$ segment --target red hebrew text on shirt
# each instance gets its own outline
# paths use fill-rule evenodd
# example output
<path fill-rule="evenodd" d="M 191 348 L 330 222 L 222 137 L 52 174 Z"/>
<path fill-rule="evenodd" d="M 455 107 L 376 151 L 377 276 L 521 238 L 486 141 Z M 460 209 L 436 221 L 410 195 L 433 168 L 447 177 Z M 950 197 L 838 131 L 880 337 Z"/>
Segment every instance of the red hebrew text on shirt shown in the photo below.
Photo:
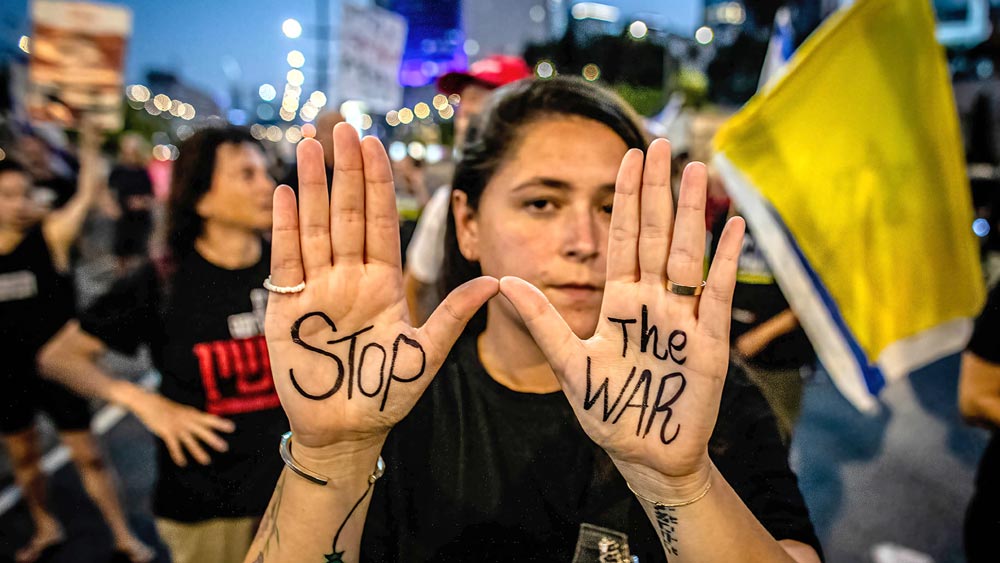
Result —
<path fill-rule="evenodd" d="M 281 406 L 273 384 L 265 336 L 256 336 L 251 338 L 226 340 L 195 344 L 193 352 L 197 358 L 206 398 L 205 411 L 218 415 L 234 415 L 276 408 Z"/>

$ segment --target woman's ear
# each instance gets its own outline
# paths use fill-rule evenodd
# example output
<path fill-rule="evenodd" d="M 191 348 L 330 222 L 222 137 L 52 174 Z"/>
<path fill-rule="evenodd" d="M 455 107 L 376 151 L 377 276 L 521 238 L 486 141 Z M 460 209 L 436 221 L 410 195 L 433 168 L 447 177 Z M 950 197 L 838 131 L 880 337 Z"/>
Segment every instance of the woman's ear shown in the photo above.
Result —
<path fill-rule="evenodd" d="M 464 191 L 453 189 L 451 196 L 452 207 L 455 223 L 457 240 L 460 251 L 465 259 L 471 262 L 479 262 L 479 255 L 478 224 L 475 211 L 468 203 L 468 196 Z"/>

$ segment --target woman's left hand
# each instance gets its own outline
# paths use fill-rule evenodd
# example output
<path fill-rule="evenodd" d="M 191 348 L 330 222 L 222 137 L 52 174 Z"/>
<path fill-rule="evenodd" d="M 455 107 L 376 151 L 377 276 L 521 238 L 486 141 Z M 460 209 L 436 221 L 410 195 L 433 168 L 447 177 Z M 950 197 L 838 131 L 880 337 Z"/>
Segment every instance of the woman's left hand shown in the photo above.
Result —
<path fill-rule="evenodd" d="M 508 277 L 501 280 L 501 292 L 513 303 L 554 370 L 585 432 L 604 448 L 636 491 L 662 500 L 691 498 L 707 485 L 711 465 L 707 447 L 717 419 L 722 390 L 728 368 L 731 305 L 744 227 L 742 218 L 733 218 L 725 228 L 702 295 L 696 296 L 667 291 L 667 280 L 686 286 L 701 286 L 703 279 L 706 237 L 705 214 L 707 171 L 702 163 L 693 163 L 685 169 L 675 219 L 670 184 L 670 144 L 661 138 L 650 145 L 644 162 L 642 150 L 633 149 L 625 155 L 618 176 L 609 236 L 607 277 L 601 313 L 594 337 L 580 341 L 540 291 L 521 279 Z"/>

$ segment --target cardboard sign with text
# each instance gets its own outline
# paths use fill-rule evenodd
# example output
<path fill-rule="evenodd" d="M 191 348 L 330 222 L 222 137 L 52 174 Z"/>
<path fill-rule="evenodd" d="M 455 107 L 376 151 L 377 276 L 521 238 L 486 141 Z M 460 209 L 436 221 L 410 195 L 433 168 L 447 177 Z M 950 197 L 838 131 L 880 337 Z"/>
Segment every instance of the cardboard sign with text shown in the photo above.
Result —
<path fill-rule="evenodd" d="M 398 78 L 407 32 L 406 20 L 395 13 L 377 7 L 365 8 L 345 4 L 343 8 L 343 18 L 340 25 L 341 35 L 340 59 L 337 80 L 340 98 L 344 100 L 361 100 L 371 111 L 384 112 L 401 107 L 403 99 L 403 90 Z"/>
<path fill-rule="evenodd" d="M 30 48 L 28 107 L 31 118 L 37 121 L 56 122 L 65 127 L 75 128 L 85 114 L 99 128 L 109 130 L 120 128 L 122 119 L 123 66 L 127 41 L 131 31 L 131 13 L 126 7 L 104 4 L 37 0 L 32 5 L 33 31 Z"/>

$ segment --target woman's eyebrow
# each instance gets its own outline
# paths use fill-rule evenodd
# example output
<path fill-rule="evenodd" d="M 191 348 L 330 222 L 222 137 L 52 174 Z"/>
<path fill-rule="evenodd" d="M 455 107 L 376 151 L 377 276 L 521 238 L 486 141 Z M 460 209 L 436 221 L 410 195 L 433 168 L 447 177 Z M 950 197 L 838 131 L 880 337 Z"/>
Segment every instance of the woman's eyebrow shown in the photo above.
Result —
<path fill-rule="evenodd" d="M 570 183 L 562 180 L 546 177 L 533 177 L 521 183 L 511 191 L 514 192 L 531 187 L 545 187 L 560 190 L 570 190 L 572 187 Z"/>
<path fill-rule="evenodd" d="M 521 190 L 533 187 L 541 187 L 554 189 L 562 191 L 568 191 L 572 189 L 572 184 L 565 181 L 553 178 L 540 177 L 533 177 L 521 183 L 511 191 L 515 193 Z M 606 183 L 598 187 L 599 192 L 615 193 L 615 183 Z"/>

